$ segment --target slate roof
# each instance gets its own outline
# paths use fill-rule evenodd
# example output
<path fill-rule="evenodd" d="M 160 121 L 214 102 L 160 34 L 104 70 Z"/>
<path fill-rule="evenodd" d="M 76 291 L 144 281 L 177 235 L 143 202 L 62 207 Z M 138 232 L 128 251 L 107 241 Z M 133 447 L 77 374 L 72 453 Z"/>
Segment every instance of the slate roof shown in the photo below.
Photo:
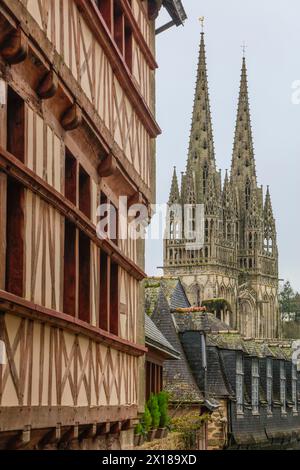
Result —
<path fill-rule="evenodd" d="M 190 305 L 186 295 L 183 287 L 179 279 L 175 277 L 149 277 L 144 281 L 145 293 L 145 311 L 150 317 L 156 305 L 157 301 L 160 291 L 162 291 L 171 309 L 175 309 L 181 307 L 189 307 Z"/>
<path fill-rule="evenodd" d="M 245 339 L 241 334 L 232 332 L 226 332 L 212 333 L 207 335 L 207 343 L 212 346 L 216 346 L 222 349 L 239 350 L 250 356 L 253 356 L 261 358 L 266 357 L 271 357 L 277 359 L 290 360 L 292 355 L 292 344 L 287 341 L 282 341 L 278 340 L 273 343 L 255 339 Z"/>
<path fill-rule="evenodd" d="M 176 359 L 180 358 L 180 354 L 169 342 L 147 314 L 145 314 L 145 340 L 146 344 L 164 353 L 168 358 L 172 359 Z"/>
<path fill-rule="evenodd" d="M 174 310 L 174 314 L 179 331 L 203 331 L 207 333 L 212 332 L 229 332 L 233 331 L 231 327 L 217 319 L 214 314 L 206 312 L 200 311 L 186 311 Z"/>
<path fill-rule="evenodd" d="M 197 385 L 192 373 L 177 333 L 177 328 L 175 320 L 171 312 L 171 306 L 190 307 L 188 301 L 180 282 L 177 278 L 148 278 L 145 282 L 145 311 L 150 314 L 153 321 L 174 349 L 180 353 L 180 358 L 175 361 L 164 361 L 164 374 L 165 390 L 170 393 L 172 401 L 177 402 L 202 403 L 204 398 Z"/>
<path fill-rule="evenodd" d="M 290 342 L 277 340 L 272 342 L 246 338 L 225 323 L 216 318 L 214 314 L 190 306 L 182 284 L 176 277 L 158 278 L 148 278 L 145 282 L 145 310 L 173 348 L 180 353 L 180 358 L 176 361 L 164 361 L 164 380 L 166 390 L 170 392 L 173 401 L 195 403 L 204 402 L 204 396 L 203 373 L 201 377 L 201 355 L 200 336 L 203 331 L 206 336 L 207 365 L 208 364 L 205 389 L 206 396 L 217 398 L 235 396 L 228 379 L 223 361 L 222 350 L 236 350 L 241 351 L 248 356 L 269 357 L 288 360 L 291 356 L 292 351 Z"/>

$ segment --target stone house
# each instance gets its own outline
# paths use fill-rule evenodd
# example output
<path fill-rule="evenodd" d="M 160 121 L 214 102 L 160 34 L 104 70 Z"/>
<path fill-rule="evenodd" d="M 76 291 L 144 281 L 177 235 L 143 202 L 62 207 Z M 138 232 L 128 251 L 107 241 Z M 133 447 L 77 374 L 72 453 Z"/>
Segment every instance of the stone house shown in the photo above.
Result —
<path fill-rule="evenodd" d="M 291 358 L 292 352 L 291 343 L 286 341 L 265 342 L 261 340 L 247 339 L 211 314 L 195 307 L 190 307 L 180 281 L 174 278 L 146 280 L 146 305 L 151 306 L 151 317 L 167 339 L 182 354 L 176 365 L 166 360 L 164 367 L 164 388 L 171 393 L 174 416 L 187 415 L 193 410 L 199 416 L 205 407 L 210 408 L 211 414 L 204 427 L 206 435 L 206 448 L 210 450 L 234 448 L 243 449 L 268 448 L 298 448 L 300 437 L 299 395 L 300 375 Z"/>

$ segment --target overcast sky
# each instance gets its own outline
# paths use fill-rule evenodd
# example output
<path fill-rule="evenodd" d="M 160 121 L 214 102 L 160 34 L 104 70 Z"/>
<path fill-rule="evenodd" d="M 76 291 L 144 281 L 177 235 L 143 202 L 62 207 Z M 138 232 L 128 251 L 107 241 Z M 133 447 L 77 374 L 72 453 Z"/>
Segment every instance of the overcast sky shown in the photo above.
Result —
<path fill-rule="evenodd" d="M 205 36 L 209 85 L 217 165 L 223 170 L 230 167 L 238 96 L 243 40 L 247 46 L 246 53 L 251 114 L 258 181 L 265 188 L 269 183 L 278 232 L 280 277 L 291 281 L 294 288 L 300 291 L 299 221 L 300 193 L 300 104 L 292 104 L 293 83 L 300 80 L 300 0 L 243 0 L 183 0 L 188 17 L 184 27 L 175 27 L 157 36 L 157 59 L 159 66 L 157 74 L 157 119 L 163 131 L 157 142 L 157 203 L 165 203 L 168 198 L 173 166 L 177 165 L 179 175 L 185 168 L 192 111 L 200 35 L 199 16 L 205 16 Z M 162 266 L 162 241 L 147 242 L 146 259 L 146 272 L 150 275 L 162 274 L 162 270 L 157 270 L 157 266 Z M 169 19 L 164 12 L 159 19 L 160 25 Z"/>

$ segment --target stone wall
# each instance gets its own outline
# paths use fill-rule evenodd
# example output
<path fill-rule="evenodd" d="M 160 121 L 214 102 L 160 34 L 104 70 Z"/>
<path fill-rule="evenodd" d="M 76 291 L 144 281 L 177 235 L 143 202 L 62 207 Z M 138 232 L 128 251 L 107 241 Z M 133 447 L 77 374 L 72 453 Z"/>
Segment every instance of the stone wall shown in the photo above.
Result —
<path fill-rule="evenodd" d="M 208 441 L 207 450 L 220 450 L 224 448 L 227 444 L 228 432 L 228 424 L 227 401 L 225 400 L 220 400 L 220 407 L 216 411 L 212 413 L 210 420 L 208 422 Z"/>

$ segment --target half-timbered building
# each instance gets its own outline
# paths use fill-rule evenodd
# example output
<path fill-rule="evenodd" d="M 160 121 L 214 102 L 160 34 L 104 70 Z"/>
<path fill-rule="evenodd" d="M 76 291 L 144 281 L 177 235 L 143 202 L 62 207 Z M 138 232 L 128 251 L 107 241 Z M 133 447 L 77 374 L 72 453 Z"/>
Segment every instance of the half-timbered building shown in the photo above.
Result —
<path fill-rule="evenodd" d="M 112 238 L 99 238 L 95 230 L 98 223 L 97 210 L 99 204 L 110 203 L 118 214 L 120 196 L 126 197 L 129 205 L 139 202 L 148 207 L 154 198 L 155 156 L 155 139 L 161 130 L 155 120 L 155 19 L 163 2 L 154 0 L 2 0 L 0 7 L 0 337 L 1 342 L 0 387 L 0 448 L 119 448 L 130 443 L 130 436 L 139 412 L 143 409 L 145 389 L 139 373 L 144 370 L 145 339 L 143 303 L 140 294 L 140 282 L 144 275 L 144 249 L 142 241 L 120 237 L 117 229 Z M 164 2 L 175 24 L 180 24 L 183 11 L 178 9 L 179 2 Z"/>

